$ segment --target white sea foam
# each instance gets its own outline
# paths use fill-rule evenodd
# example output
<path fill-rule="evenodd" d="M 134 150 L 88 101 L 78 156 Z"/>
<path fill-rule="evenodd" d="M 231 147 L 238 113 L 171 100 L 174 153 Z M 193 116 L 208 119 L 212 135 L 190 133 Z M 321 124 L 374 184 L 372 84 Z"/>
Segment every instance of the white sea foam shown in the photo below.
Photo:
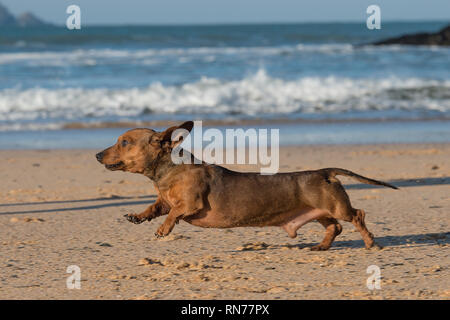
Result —
<path fill-rule="evenodd" d="M 258 47 L 206 47 L 184 48 L 144 49 L 79 49 L 72 51 L 51 51 L 29 52 L 0 53 L 0 64 L 10 64 L 15 63 L 38 66 L 90 65 L 123 62 L 121 61 L 133 62 L 138 64 L 143 63 L 155 62 L 168 57 L 184 58 L 204 56 L 208 59 L 214 59 L 219 55 L 260 56 L 274 56 L 288 54 L 315 53 L 322 54 L 350 54 L 358 50 L 367 52 L 376 51 L 428 50 L 448 50 L 447 48 L 427 47 L 388 46 L 378 47 L 371 46 L 355 47 L 350 44 L 297 44 L 299 45 Z"/>
<path fill-rule="evenodd" d="M 254 74 L 237 81 L 223 81 L 212 78 L 206 78 L 179 86 L 165 86 L 159 83 L 155 83 L 145 88 L 119 89 L 87 89 L 77 88 L 55 89 L 36 88 L 23 90 L 19 89 L 8 89 L 0 91 L 0 121 L 24 121 L 38 119 L 62 119 L 66 121 L 88 118 L 100 118 L 108 116 L 138 116 L 143 113 L 224 114 L 245 114 L 249 115 L 270 114 L 313 113 L 336 113 L 350 111 L 385 110 L 432 110 L 444 112 L 450 112 L 450 81 L 427 80 L 416 78 L 357 79 L 328 77 L 306 77 L 295 80 L 284 80 L 268 76 L 263 69 Z"/>

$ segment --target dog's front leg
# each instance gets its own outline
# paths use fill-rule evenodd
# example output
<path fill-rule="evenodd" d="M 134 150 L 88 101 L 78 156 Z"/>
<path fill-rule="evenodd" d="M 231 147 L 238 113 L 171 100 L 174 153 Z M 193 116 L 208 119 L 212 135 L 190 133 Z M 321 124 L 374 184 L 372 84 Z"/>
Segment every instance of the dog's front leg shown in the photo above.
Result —
<path fill-rule="evenodd" d="M 159 198 L 158 198 L 155 203 L 148 207 L 146 210 L 139 214 L 126 214 L 125 216 L 127 220 L 133 223 L 138 224 L 148 220 L 149 221 L 155 218 L 169 213 L 170 209 L 170 207 L 166 204 Z"/>
<path fill-rule="evenodd" d="M 171 210 L 163 223 L 158 229 L 155 234 L 158 238 L 166 236 L 171 232 L 175 225 L 183 215 L 182 213 L 176 210 Z"/>
<path fill-rule="evenodd" d="M 204 193 L 208 186 L 204 183 L 191 184 L 187 187 L 182 184 L 169 190 L 165 198 L 171 205 L 170 211 L 164 223 L 160 226 L 155 234 L 158 237 L 163 237 L 169 234 L 180 219 L 196 214 L 206 207 L 205 206 L 204 200 L 205 197 Z"/>

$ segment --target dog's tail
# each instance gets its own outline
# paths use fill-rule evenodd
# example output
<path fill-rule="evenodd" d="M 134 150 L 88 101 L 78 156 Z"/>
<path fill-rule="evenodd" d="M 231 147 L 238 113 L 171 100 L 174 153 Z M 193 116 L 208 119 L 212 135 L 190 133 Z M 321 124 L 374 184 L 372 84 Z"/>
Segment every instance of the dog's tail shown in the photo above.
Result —
<path fill-rule="evenodd" d="M 345 169 L 337 168 L 327 168 L 322 170 L 330 177 L 334 177 L 337 175 L 341 175 L 349 177 L 354 179 L 360 182 L 372 185 L 376 185 L 388 187 L 394 189 L 399 189 L 395 186 L 385 182 L 372 179 L 359 175 L 351 171 Z"/>

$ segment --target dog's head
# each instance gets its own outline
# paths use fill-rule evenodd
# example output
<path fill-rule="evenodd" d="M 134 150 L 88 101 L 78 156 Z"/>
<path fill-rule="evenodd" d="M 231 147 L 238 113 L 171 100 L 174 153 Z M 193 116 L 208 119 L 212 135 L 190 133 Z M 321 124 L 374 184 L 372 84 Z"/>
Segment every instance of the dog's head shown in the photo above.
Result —
<path fill-rule="evenodd" d="M 173 135 L 177 129 L 182 129 L 189 133 L 193 127 L 193 121 L 188 121 L 178 126 L 173 126 L 162 132 L 157 132 L 150 129 L 133 129 L 128 131 L 119 137 L 116 144 L 104 150 L 96 155 L 97 160 L 110 170 L 119 170 L 137 173 L 144 173 L 145 169 L 154 163 L 157 159 L 161 159 L 166 153 L 170 155 L 173 149 L 183 141 L 184 136 L 180 134 Z"/>

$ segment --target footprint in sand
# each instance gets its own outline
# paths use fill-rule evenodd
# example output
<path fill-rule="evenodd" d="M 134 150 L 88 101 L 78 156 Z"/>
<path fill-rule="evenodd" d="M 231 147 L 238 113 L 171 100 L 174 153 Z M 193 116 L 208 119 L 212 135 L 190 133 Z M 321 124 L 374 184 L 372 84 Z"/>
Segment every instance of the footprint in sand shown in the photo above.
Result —
<path fill-rule="evenodd" d="M 237 250 L 242 251 L 249 251 L 264 250 L 268 248 L 269 246 L 269 245 L 263 242 L 257 242 L 253 243 L 247 243 L 242 246 L 238 247 Z"/>
<path fill-rule="evenodd" d="M 10 222 L 14 223 L 21 222 L 43 222 L 46 220 L 39 218 L 32 217 L 28 217 L 20 218 L 14 217 L 10 219 Z"/>
<path fill-rule="evenodd" d="M 182 235 L 175 235 L 171 234 L 162 238 L 156 238 L 151 241 L 167 241 L 182 240 L 186 240 L 190 239 L 190 237 Z"/>

